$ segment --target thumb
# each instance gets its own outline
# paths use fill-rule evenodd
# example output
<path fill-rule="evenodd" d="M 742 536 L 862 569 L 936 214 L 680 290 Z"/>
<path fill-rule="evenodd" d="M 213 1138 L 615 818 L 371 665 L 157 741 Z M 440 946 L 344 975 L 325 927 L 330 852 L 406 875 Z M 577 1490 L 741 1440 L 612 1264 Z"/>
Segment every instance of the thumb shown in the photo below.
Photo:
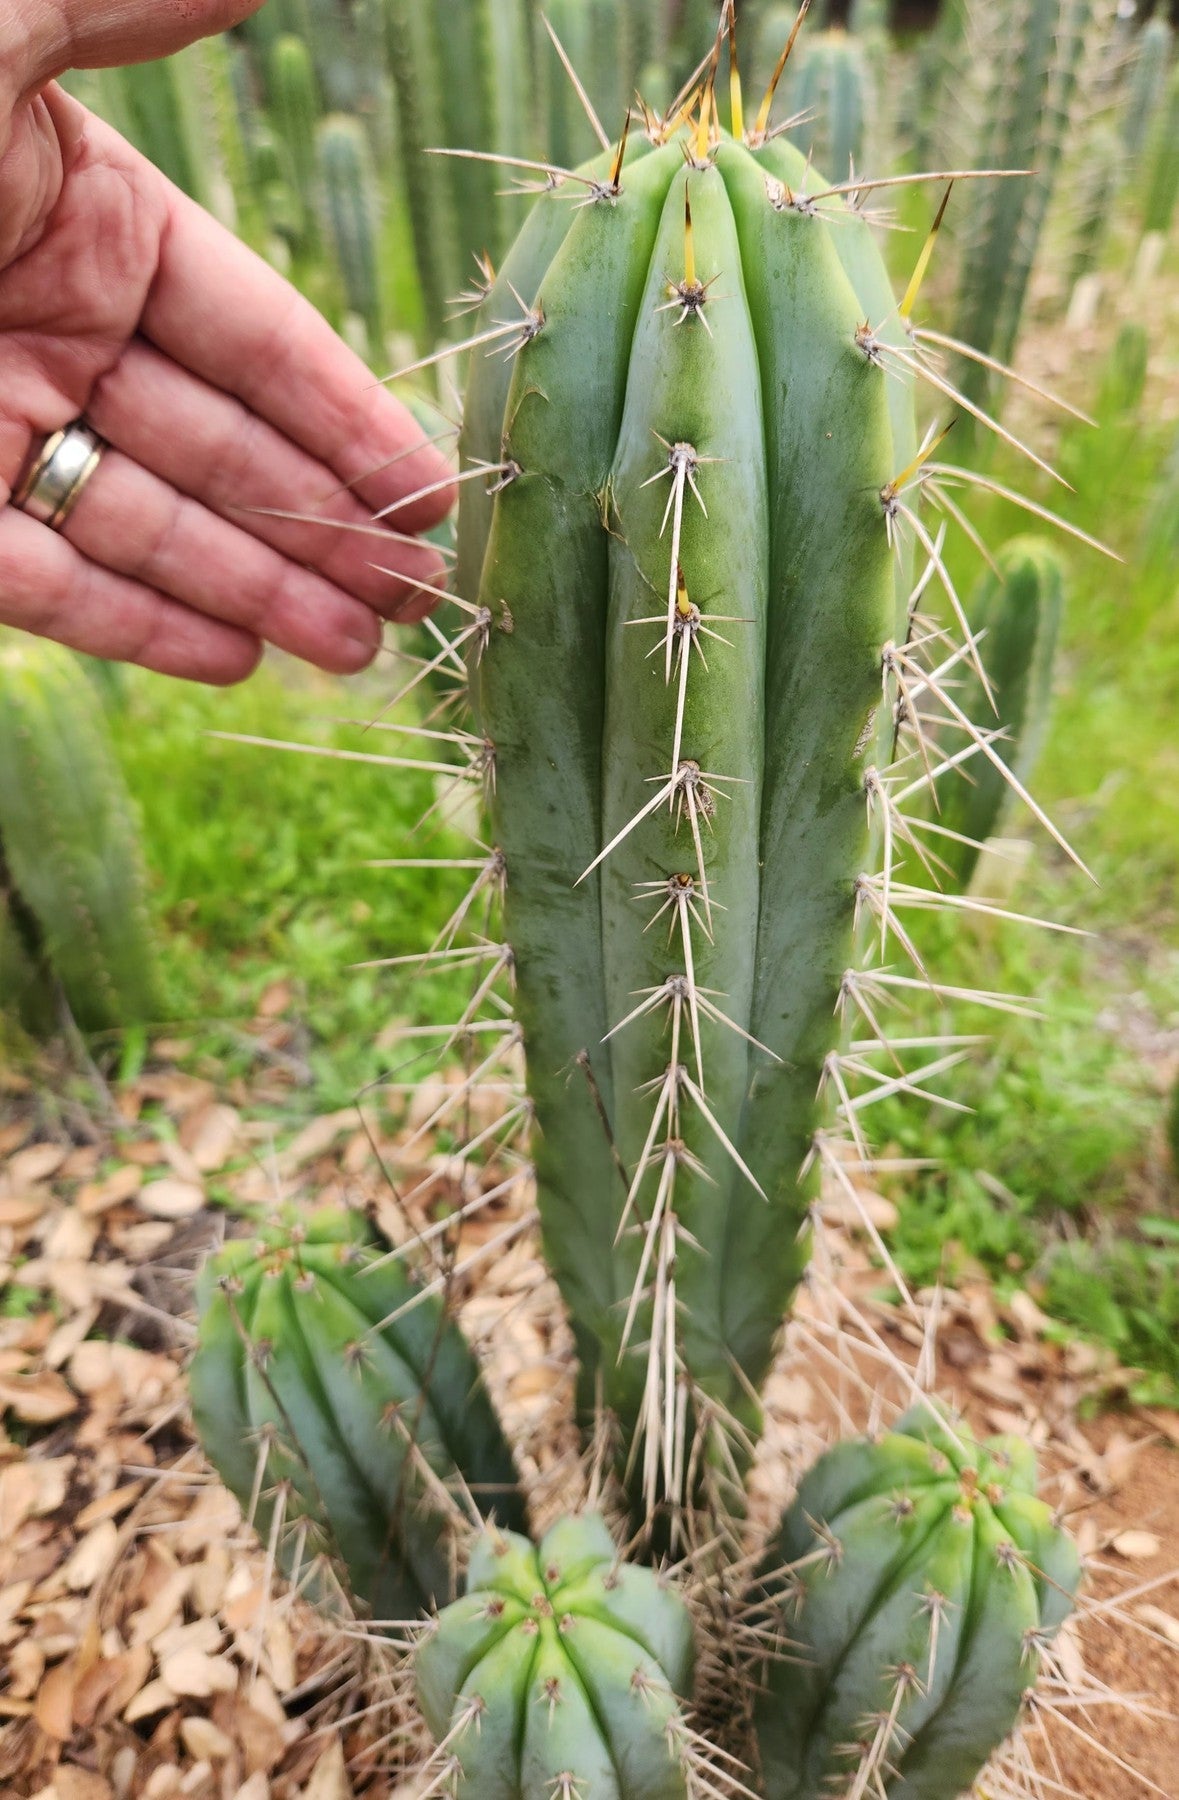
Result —
<path fill-rule="evenodd" d="M 23 90 L 28 93 L 69 68 L 110 67 L 167 56 L 199 38 L 221 32 L 257 10 L 262 0 L 15 0 L 17 42 L 24 38 Z"/>

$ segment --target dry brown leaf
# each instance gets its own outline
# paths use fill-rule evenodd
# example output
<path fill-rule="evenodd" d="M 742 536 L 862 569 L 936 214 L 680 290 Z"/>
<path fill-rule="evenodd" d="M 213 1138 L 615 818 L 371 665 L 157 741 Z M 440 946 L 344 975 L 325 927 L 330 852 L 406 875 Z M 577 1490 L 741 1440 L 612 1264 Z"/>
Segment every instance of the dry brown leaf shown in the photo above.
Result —
<path fill-rule="evenodd" d="M 187 1567 L 175 1570 L 163 1576 L 147 1604 L 141 1609 L 131 1615 L 128 1626 L 131 1644 L 149 1643 L 155 1640 L 179 1613 L 191 1585 L 192 1569 Z"/>
<path fill-rule="evenodd" d="M 217 1762 L 226 1760 L 232 1756 L 234 1749 L 233 1741 L 210 1720 L 199 1716 L 194 1716 L 183 1721 L 180 1727 L 181 1738 L 190 1754 L 199 1761 Z"/>
<path fill-rule="evenodd" d="M 8 1162 L 4 1173 L 9 1194 L 45 1181 L 61 1168 L 69 1154 L 69 1147 L 45 1143 L 30 1146 L 15 1153 Z"/>
<path fill-rule="evenodd" d="M 42 1256 L 50 1261 L 86 1261 L 91 1257 L 98 1237 L 99 1227 L 96 1221 L 85 1218 L 75 1206 L 63 1209 L 42 1241 Z"/>
<path fill-rule="evenodd" d="M 237 1686 L 237 1670 L 228 1657 L 210 1655 L 198 1649 L 186 1648 L 160 1660 L 160 1677 L 177 1698 L 209 1699 L 216 1692 L 233 1692 Z"/>
<path fill-rule="evenodd" d="M 178 1624 L 163 1631 L 153 1642 L 151 1647 L 160 1662 L 186 1651 L 196 1651 L 207 1654 L 214 1654 L 220 1651 L 222 1644 L 222 1633 L 215 1620 L 207 1617 L 201 1617 L 187 1624 Z"/>
<path fill-rule="evenodd" d="M 101 1659 L 90 1668 L 77 1684 L 74 1702 L 74 1720 L 78 1728 L 89 1729 L 98 1721 L 106 1721 L 118 1715 L 144 1686 L 150 1675 L 152 1656 L 145 1645 Z"/>
<path fill-rule="evenodd" d="M 83 1533 L 104 1519 L 117 1518 L 119 1514 L 127 1510 L 141 1495 L 144 1485 L 143 1481 L 138 1480 L 123 1485 L 99 1496 L 79 1512 L 74 1521 L 74 1529 Z"/>
<path fill-rule="evenodd" d="M 204 1188 L 196 1183 L 174 1177 L 166 1177 L 145 1185 L 136 1196 L 136 1205 L 156 1219 L 178 1221 L 195 1216 L 203 1209 L 205 1202 Z"/>
<path fill-rule="evenodd" d="M 52 1197 L 47 1189 L 42 1192 L 0 1198 L 0 1227 L 21 1231 L 37 1222 L 51 1202 Z"/>
<path fill-rule="evenodd" d="M 17 1640 L 8 1655 L 8 1676 L 5 1695 L 19 1699 L 30 1699 L 35 1693 L 45 1672 L 45 1656 L 42 1648 L 29 1637 Z"/>
<path fill-rule="evenodd" d="M 70 1476 L 77 1462 L 73 1456 L 51 1459 L 22 1461 L 0 1469 L 0 1545 L 11 1542 L 20 1526 L 29 1518 L 42 1517 L 54 1512 L 63 1504 Z"/>
<path fill-rule="evenodd" d="M 353 1800 L 353 1789 L 348 1777 L 342 1744 L 337 1739 L 320 1759 L 303 1791 L 302 1800 Z"/>
<path fill-rule="evenodd" d="M 58 1800 L 113 1800 L 114 1789 L 104 1775 L 75 1766 L 62 1764 L 55 1772 L 53 1786 Z"/>
<path fill-rule="evenodd" d="M 128 1725 L 152 1717 L 173 1707 L 176 1697 L 172 1689 L 161 1679 L 156 1679 L 138 1691 L 124 1709 L 123 1716 Z"/>
<path fill-rule="evenodd" d="M 1110 1547 L 1120 1556 L 1127 1560 L 1147 1560 L 1159 1554 L 1161 1547 L 1160 1540 L 1154 1533 L 1144 1530 L 1131 1529 L 1118 1533 L 1111 1541 Z"/>
<path fill-rule="evenodd" d="M 46 1367 L 60 1369 L 70 1358 L 97 1321 L 101 1308 L 96 1302 L 67 1318 L 52 1334 L 45 1347 L 42 1360 Z"/>
<path fill-rule="evenodd" d="M 1152 1604 L 1145 1604 L 1137 1607 L 1137 1615 L 1142 1621 L 1165 1637 L 1169 1643 L 1179 1648 L 1179 1618 Z"/>
<path fill-rule="evenodd" d="M 74 1730 L 74 1701 L 77 1678 L 76 1664 L 69 1659 L 49 1670 L 42 1681 L 34 1700 L 34 1717 L 41 1730 L 49 1737 L 63 1743 L 69 1742 Z"/>
<path fill-rule="evenodd" d="M 89 1591 L 113 1565 L 119 1546 L 119 1531 L 113 1520 L 106 1519 L 94 1526 L 76 1545 L 64 1567 L 63 1574 L 66 1586 L 76 1592 Z"/>
<path fill-rule="evenodd" d="M 300 1131 L 280 1157 L 280 1166 L 284 1169 L 297 1169 L 300 1165 L 325 1153 L 343 1135 L 352 1131 L 356 1122 L 355 1108 L 334 1113 L 322 1115 L 311 1122 Z"/>
<path fill-rule="evenodd" d="M 199 1113 L 188 1116 L 180 1135 L 181 1144 L 188 1152 L 197 1171 L 203 1175 L 220 1171 L 231 1158 L 237 1145 L 241 1130 L 241 1117 L 237 1109 L 223 1103 L 214 1103 Z"/>
<path fill-rule="evenodd" d="M 54 1423 L 69 1416 L 77 1410 L 78 1400 L 62 1377 L 54 1371 L 45 1370 L 34 1375 L 0 1377 L 0 1412 L 11 1411 L 23 1422 L 40 1425 Z"/>
<path fill-rule="evenodd" d="M 78 1192 L 75 1203 L 80 1213 L 86 1218 L 97 1217 L 116 1206 L 133 1200 L 143 1184 L 143 1170 L 134 1163 L 127 1163 L 116 1169 L 102 1181 L 85 1184 Z"/>

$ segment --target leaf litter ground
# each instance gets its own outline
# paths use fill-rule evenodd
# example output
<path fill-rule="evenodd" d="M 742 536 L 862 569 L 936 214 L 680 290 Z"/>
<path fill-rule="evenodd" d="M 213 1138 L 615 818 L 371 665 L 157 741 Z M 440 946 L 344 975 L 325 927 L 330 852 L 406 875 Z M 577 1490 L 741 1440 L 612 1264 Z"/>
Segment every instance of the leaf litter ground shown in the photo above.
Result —
<path fill-rule="evenodd" d="M 450 1076 L 429 1076 L 398 1112 L 328 1113 L 285 1133 L 272 1116 L 299 1077 L 279 994 L 270 996 L 253 1028 L 262 1055 L 257 1077 L 222 1085 L 176 1066 L 186 1046 L 157 1042 L 140 1076 L 97 1104 L 51 1098 L 65 1084 L 0 1075 L 0 1795 L 32 1800 L 412 1800 L 413 1733 L 387 1655 L 267 1586 L 264 1554 L 193 1441 L 182 1372 L 192 1341 L 192 1273 L 245 1209 L 291 1204 L 367 1206 L 394 1241 L 435 1221 L 453 1193 L 446 1142 L 412 1134 L 435 1109 Z M 1063 1641 L 1064 1670 L 1090 1702 L 1051 1722 L 1035 1758 L 1046 1785 L 1029 1792 L 1108 1800 L 1179 1794 L 1179 1556 L 1179 1415 L 1131 1404 L 1132 1374 L 1088 1346 L 1065 1342 L 1026 1293 L 1004 1302 L 980 1279 L 932 1300 L 937 1312 L 937 1384 L 981 1432 L 1020 1432 L 1041 1447 L 1050 1487 L 1091 1560 L 1091 1616 Z M 790 1495 L 792 1478 L 840 1425 L 862 1424 L 874 1392 L 904 1403 L 902 1369 L 929 1362 L 929 1342 L 906 1308 L 887 1298 L 864 1225 L 888 1232 L 892 1202 L 846 1183 L 824 1198 L 820 1269 L 768 1389 L 768 1430 L 754 1480 L 754 1515 L 768 1521 Z M 481 1352 L 543 1522 L 576 1494 L 577 1447 L 570 1434 L 571 1343 L 532 1233 L 525 1230 L 462 1286 L 460 1319 Z M 459 1257 L 476 1251 L 530 1204 L 520 1190 L 462 1225 Z M 430 1172 L 438 1178 L 411 1218 L 392 1201 L 390 1171 L 405 1192 Z M 831 1361 L 832 1330 L 850 1304 L 860 1315 Z"/>

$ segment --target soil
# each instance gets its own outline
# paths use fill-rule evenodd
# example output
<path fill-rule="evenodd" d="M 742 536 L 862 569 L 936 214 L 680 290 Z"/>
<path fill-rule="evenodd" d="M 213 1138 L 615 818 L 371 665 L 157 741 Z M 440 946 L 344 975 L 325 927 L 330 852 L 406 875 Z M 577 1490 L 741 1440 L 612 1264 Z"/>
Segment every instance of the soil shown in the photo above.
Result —
<path fill-rule="evenodd" d="M 264 1554 L 192 1440 L 182 1373 L 191 1342 L 191 1272 L 226 1229 L 226 1209 L 290 1202 L 365 1206 L 396 1239 L 432 1215 L 407 1218 L 390 1200 L 388 1168 L 412 1186 L 424 1169 L 444 1176 L 444 1151 L 419 1142 L 406 1169 L 407 1121 L 347 1112 L 311 1121 L 276 1149 L 274 1127 L 255 1116 L 286 1099 L 282 1018 L 258 1023 L 259 1080 L 233 1087 L 182 1072 L 168 1059 L 185 1047 L 158 1044 L 143 1076 L 102 1107 L 52 1101 L 53 1084 L 0 1080 L 0 1271 L 9 1293 L 0 1333 L 0 1796 L 29 1800 L 413 1800 L 380 1740 L 406 1716 L 387 1657 L 267 1587 Z M 1020 1765 L 1002 1764 L 977 1789 L 978 1800 L 1179 1800 L 1179 1578 L 1179 1414 L 1132 1407 L 1129 1375 L 1086 1346 L 1060 1344 L 1028 1295 L 1002 1305 L 981 1280 L 957 1294 L 919 1297 L 937 1315 L 937 1385 L 981 1433 L 1018 1431 L 1041 1449 L 1048 1485 L 1091 1561 L 1085 1617 L 1059 1643 L 1060 1680 L 1049 1684 Z M 768 1389 L 767 1442 L 753 1482 L 754 1511 L 773 1518 L 799 1469 L 831 1435 L 906 1404 L 916 1365 L 933 1374 L 931 1335 L 909 1310 L 882 1302 L 864 1225 L 888 1230 L 888 1201 L 863 1188 L 827 1197 L 812 1281 Z M 543 1518 L 570 1501 L 577 1460 L 568 1422 L 572 1367 L 567 1329 L 524 1219 L 532 1197 L 524 1190 L 463 1227 L 463 1254 L 514 1223 L 514 1239 L 460 1295 L 463 1324 L 478 1345 Z M 430 1116 L 437 1094 L 411 1102 L 417 1120 Z"/>

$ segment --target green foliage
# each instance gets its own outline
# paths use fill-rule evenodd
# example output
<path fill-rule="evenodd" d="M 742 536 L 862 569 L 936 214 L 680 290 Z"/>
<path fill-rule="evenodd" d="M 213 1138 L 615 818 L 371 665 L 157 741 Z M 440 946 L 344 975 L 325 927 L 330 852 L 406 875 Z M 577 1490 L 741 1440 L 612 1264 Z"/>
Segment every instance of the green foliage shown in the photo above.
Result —
<path fill-rule="evenodd" d="M 675 1590 L 650 1571 L 622 1561 L 603 1520 L 593 1515 L 560 1521 L 535 1548 L 527 1539 L 491 1530 L 475 1543 L 464 1597 L 446 1610 L 416 1653 L 415 1670 L 420 1708 L 435 1738 L 458 1758 L 455 1793 L 479 1800 L 510 1794 L 528 1800 L 587 1794 L 606 1800 L 688 1800 L 687 1737 L 680 1701 L 691 1697 L 694 1634 L 687 1608 Z"/>
<path fill-rule="evenodd" d="M 327 751 L 372 748 L 363 731 L 388 692 L 344 687 L 276 660 L 243 688 L 219 693 L 128 670 L 127 705 L 109 724 L 125 776 L 140 803 L 153 879 L 151 898 L 162 949 L 165 1016 L 183 1025 L 202 1020 L 202 1037 L 235 1074 L 248 1066 L 249 1043 L 240 1030 L 270 983 L 288 982 L 312 1089 L 291 1101 L 319 1109 L 344 1106 L 391 1067 L 386 1035 L 391 1019 L 427 1020 L 460 1015 L 464 995 L 451 976 L 411 980 L 409 971 L 357 967 L 383 957 L 429 948 L 441 909 L 449 916 L 466 889 L 462 874 L 440 870 L 428 887 L 414 873 L 371 867 L 400 847 L 437 797 L 433 777 L 403 769 L 391 785 L 389 770 L 210 741 L 213 729 L 277 740 L 318 739 Z M 444 857 L 462 855 L 462 840 L 445 832 L 430 841 Z M 343 713 L 356 725 L 329 723 Z"/>
<path fill-rule="evenodd" d="M 377 1246 L 355 1214 L 327 1213 L 259 1228 L 256 1239 L 235 1239 L 205 1267 L 198 1285 L 199 1340 L 189 1379 L 194 1415 L 205 1450 L 266 1541 L 273 1542 L 285 1573 L 323 1556 L 344 1590 L 378 1621 L 413 1619 L 423 1607 L 451 1597 L 455 1519 L 465 1516 L 445 1490 L 473 1488 L 489 1511 L 513 1524 L 522 1518 L 513 1464 L 471 1352 L 440 1297 L 423 1295 L 398 1261 Z M 328 1592 L 326 1573 L 317 1591 Z"/>
<path fill-rule="evenodd" d="M 0 900 L 4 950 L 1 998 L 11 999 L 30 1025 L 45 1023 L 44 979 L 58 983 L 75 1021 L 85 1030 L 99 1031 L 155 1016 L 158 1001 L 154 947 L 149 926 L 138 826 L 115 760 L 99 698 L 76 660 L 55 645 L 6 633 L 0 641 Z"/>
<path fill-rule="evenodd" d="M 1109 1347 L 1124 1368 L 1145 1371 L 1132 1388 L 1138 1403 L 1177 1406 L 1179 1396 L 1179 1219 L 1145 1217 L 1116 1237 L 1099 1231 L 1095 1242 L 1072 1242 L 1057 1249 L 1046 1262 L 1043 1275 L 1043 1305 L 1082 1336 Z"/>
<path fill-rule="evenodd" d="M 1035 1454 L 1019 1439 L 974 1442 L 964 1427 L 920 1406 L 883 1439 L 846 1442 L 822 1458 L 804 1479 L 773 1549 L 775 1566 L 765 1585 L 776 1609 L 770 1614 L 790 1652 L 770 1662 L 756 1717 L 767 1800 L 818 1800 L 850 1780 L 893 1800 L 946 1800 L 967 1790 L 1018 1722 L 1024 1696 L 1035 1684 L 1042 1656 L 1071 1610 L 1080 1575 L 1077 1553 L 1036 1494 Z"/>
<path fill-rule="evenodd" d="M 587 1411 L 597 1387 L 633 1430 L 648 1387 L 643 1357 L 621 1352 L 647 1335 L 650 1301 L 628 1320 L 628 1297 L 644 1290 L 653 1248 L 623 1231 L 642 1189 L 673 1191 L 681 1231 L 674 1264 L 685 1360 L 702 1390 L 746 1417 L 803 1262 L 798 1240 L 811 1188 L 798 1177 L 816 1126 L 821 1069 L 837 1038 L 836 1002 L 852 950 L 855 881 L 869 852 L 861 754 L 878 712 L 882 648 L 904 599 L 882 516 L 881 490 L 912 453 L 912 393 L 856 349 L 863 319 L 895 320 L 895 306 L 867 227 L 849 216 L 829 224 L 789 208 L 785 194 L 801 188 L 805 157 L 780 139 L 754 152 L 724 138 L 714 167 L 686 169 L 680 143 L 634 155 L 620 196 L 573 212 L 561 195 L 539 201 L 485 309 L 491 321 L 542 294 L 545 320 L 513 360 L 474 360 L 465 413 L 464 461 L 510 459 L 527 473 L 492 497 L 468 483 L 460 510 L 458 591 L 487 607 L 492 627 L 474 681 L 478 723 L 497 745 L 492 837 L 507 859 L 506 925 L 539 1125 L 538 1167 L 546 1252 L 574 1317 Z M 667 303 L 668 283 L 685 264 L 685 183 L 701 284 L 739 265 L 746 274 L 710 333 L 698 298 Z M 680 753 L 687 767 L 719 772 L 691 792 L 701 849 L 651 797 Z M 725 1017 L 684 1018 L 684 1074 L 669 1066 L 665 1027 L 692 982 L 726 996 Z M 568 1077 L 588 1057 L 622 1165 L 638 1171 L 627 1205 L 591 1082 Z M 700 503 L 665 442 L 698 447 Z M 700 663 L 692 637 L 715 614 L 724 650 Z M 664 509 L 683 501 L 675 535 L 686 591 L 668 593 L 675 557 Z M 639 994 L 658 997 L 623 1032 Z M 727 910 L 704 928 L 712 891 Z"/>

